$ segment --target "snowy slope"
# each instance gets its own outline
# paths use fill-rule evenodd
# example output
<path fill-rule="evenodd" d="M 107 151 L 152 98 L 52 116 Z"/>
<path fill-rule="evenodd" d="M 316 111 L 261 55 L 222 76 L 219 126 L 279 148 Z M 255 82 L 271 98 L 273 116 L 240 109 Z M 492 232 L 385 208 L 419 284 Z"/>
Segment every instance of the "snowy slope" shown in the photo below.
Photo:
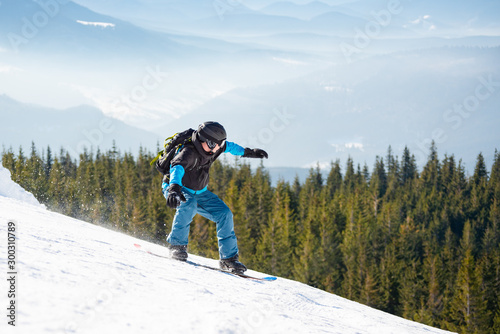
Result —
<path fill-rule="evenodd" d="M 0 161 L 0 197 L 6 197 L 23 202 L 24 203 L 33 205 L 40 206 L 39 202 L 36 199 L 31 193 L 27 192 L 20 186 L 11 180 L 11 174 L 9 170 L 5 168 L 1 165 L 1 159 Z"/>
<path fill-rule="evenodd" d="M 9 221 L 15 222 L 17 237 L 17 311 L 16 328 L 7 325 L 6 311 L 8 286 L 4 277 L 0 281 L 0 303 L 2 311 L 0 333 L 245 333 L 382 333 L 386 334 L 427 333 L 446 333 L 440 330 L 396 317 L 294 281 L 279 278 L 273 282 L 257 282 L 193 266 L 172 260 L 158 258 L 133 248 L 136 242 L 157 253 L 165 253 L 165 248 L 49 211 L 35 202 L 28 203 L 22 200 L 31 197 L 6 177 L 5 169 L 0 168 L 0 265 L 3 277 L 7 276 L 7 225 Z M 216 266 L 216 261 L 190 255 L 191 260 Z M 7 192 L 3 189 L 17 189 L 17 192 Z M 262 274 L 250 270 L 250 274 L 258 276 Z"/>

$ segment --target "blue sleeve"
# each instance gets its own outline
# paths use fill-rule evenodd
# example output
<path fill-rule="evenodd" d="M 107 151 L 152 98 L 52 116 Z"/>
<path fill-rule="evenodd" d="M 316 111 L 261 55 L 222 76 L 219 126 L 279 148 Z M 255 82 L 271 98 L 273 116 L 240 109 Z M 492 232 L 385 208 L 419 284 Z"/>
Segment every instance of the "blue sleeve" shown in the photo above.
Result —
<path fill-rule="evenodd" d="M 226 141 L 226 148 L 224 153 L 230 153 L 237 156 L 242 156 L 244 153 L 244 148 L 237 144 L 233 142 Z"/>
<path fill-rule="evenodd" d="M 174 183 L 179 185 L 182 186 L 182 179 L 185 173 L 185 170 L 183 166 L 179 165 L 176 165 L 170 168 L 170 184 Z"/>

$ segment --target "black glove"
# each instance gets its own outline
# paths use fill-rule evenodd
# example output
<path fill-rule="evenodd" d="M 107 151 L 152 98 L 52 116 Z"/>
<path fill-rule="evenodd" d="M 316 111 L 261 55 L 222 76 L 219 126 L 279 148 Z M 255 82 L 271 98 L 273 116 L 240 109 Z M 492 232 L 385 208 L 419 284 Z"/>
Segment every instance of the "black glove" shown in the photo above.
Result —
<path fill-rule="evenodd" d="M 244 151 L 243 157 L 250 158 L 268 158 L 268 153 L 261 149 L 255 149 L 245 148 Z"/>
<path fill-rule="evenodd" d="M 177 184 L 171 184 L 168 189 L 167 201 L 167 205 L 171 208 L 176 208 L 180 205 L 181 201 L 185 203 L 186 199 L 182 193 L 181 186 Z"/>

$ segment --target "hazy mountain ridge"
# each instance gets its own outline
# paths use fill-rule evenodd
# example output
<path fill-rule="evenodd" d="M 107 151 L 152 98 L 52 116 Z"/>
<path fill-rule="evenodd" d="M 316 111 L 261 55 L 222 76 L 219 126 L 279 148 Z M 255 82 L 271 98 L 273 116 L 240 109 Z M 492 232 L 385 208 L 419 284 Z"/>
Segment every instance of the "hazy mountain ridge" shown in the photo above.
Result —
<path fill-rule="evenodd" d="M 312 1 L 308 3 L 304 4 L 297 4 L 292 2 L 280 1 L 271 4 L 261 9 L 260 12 L 267 14 L 276 15 L 281 15 L 295 17 L 301 19 L 306 20 L 333 10 L 332 6 L 320 1 Z"/>
<path fill-rule="evenodd" d="M 21 145 L 25 152 L 30 148 L 32 141 L 40 149 L 50 146 L 52 150 L 58 151 L 61 147 L 68 151 L 75 159 L 86 148 L 94 151 L 98 148 L 102 150 L 112 149 L 114 143 L 121 152 L 130 152 L 137 155 L 140 146 L 153 151 L 164 138 L 133 127 L 113 118 L 106 117 L 100 110 L 90 106 L 82 106 L 61 110 L 21 103 L 14 100 L 4 95 L 0 95 L 0 133 L 2 133 L 1 145 L 6 149 L 12 148 L 16 152 Z"/>
<path fill-rule="evenodd" d="M 113 13 L 119 17 L 152 27 L 181 31 L 185 28 L 193 32 L 193 26 L 201 25 L 213 31 L 218 29 L 217 24 L 223 25 L 233 15 L 245 20 L 252 20 L 244 15 L 248 15 L 258 19 L 257 23 L 270 19 L 283 25 L 294 22 L 296 26 L 288 25 L 289 29 L 295 30 L 297 25 L 306 31 L 321 29 L 315 22 L 323 21 L 323 34 L 333 25 L 340 29 L 347 24 L 347 32 L 354 37 L 356 26 L 362 30 L 367 22 L 374 19 L 373 14 L 395 8 L 390 20 L 390 25 L 406 29 L 408 34 L 415 30 L 422 34 L 431 33 L 436 36 L 448 36 L 458 29 L 463 33 L 472 34 L 481 34 L 481 29 L 488 28 L 484 31 L 498 31 L 499 27 L 496 16 L 500 9 L 499 4 L 492 0 L 483 0 L 475 2 L 425 1 L 414 2 L 402 1 L 392 3 L 384 1 L 269 1 L 248 3 L 236 1 L 203 1 L 193 5 L 185 1 L 149 1 L 135 0 L 128 2 L 117 10 L 116 1 L 77 0 L 77 2 L 105 13 Z M 343 20 L 336 23 L 321 19 L 322 16 L 326 18 L 333 15 Z M 238 22 L 231 22 L 231 29 L 238 29 Z M 295 19 L 294 21 L 284 20 L 285 17 Z M 450 15 L 450 5 L 455 9 Z M 236 32 L 226 30 L 224 34 Z M 256 23 L 255 28 L 261 29 Z M 206 25 L 210 21 L 213 25 Z M 466 29 L 461 29 L 464 24 Z M 209 31 L 199 31 L 205 33 Z"/>
<path fill-rule="evenodd" d="M 118 53 L 125 58 L 136 57 L 141 53 L 147 53 L 149 57 L 166 57 L 175 60 L 180 54 L 185 55 L 200 53 L 199 49 L 170 40 L 167 35 L 149 31 L 113 17 L 96 13 L 86 8 L 71 2 L 64 3 L 53 7 L 45 7 L 34 1 L 20 0 L 14 3 L 10 1 L 4 3 L 0 12 L 0 30 L 8 33 L 0 35 L 0 46 L 7 50 L 26 51 L 48 54 L 70 54 L 74 57 L 80 55 L 94 58 L 112 55 Z M 38 22 L 38 17 L 51 17 L 45 21 Z M 25 5 L 21 6 L 17 3 L 21 2 Z"/>
<path fill-rule="evenodd" d="M 302 75 L 325 66 L 324 61 L 313 54 L 303 53 L 303 65 L 291 69 L 286 61 L 291 55 L 286 51 L 255 45 L 182 33 L 169 34 L 151 31 L 105 15 L 99 14 L 72 2 L 60 5 L 53 16 L 31 36 L 21 36 L 24 25 L 33 25 L 30 21 L 34 14 L 48 15 L 38 3 L 27 0 L 14 1 L 10 0 L 2 6 L 1 16 L 0 25 L 3 38 L 0 42 L 1 53 L 0 64 L 0 91 L 23 101 L 63 108 L 84 103 L 96 105 L 107 114 L 132 124 L 147 128 L 156 127 L 159 119 L 168 121 L 217 95 L 241 85 L 258 85 Z M 9 34 L 16 34 L 21 37 L 17 54 L 8 38 Z M 124 108 L 116 107 L 123 104 L 124 96 L 129 100 L 135 94 L 136 98 Z M 152 71 L 161 73 L 153 79 L 160 79 L 153 83 L 147 78 Z M 72 99 L 73 103 L 61 102 Z M 63 97 L 54 100 L 55 95 Z M 37 94 L 27 94 L 28 90 Z"/>
<path fill-rule="evenodd" d="M 380 27 L 380 33 L 366 39 L 367 24 L 376 24 L 375 14 L 388 9 L 388 1 L 342 1 L 260 1 L 253 3 L 203 1 L 195 3 L 185 1 L 131 0 L 125 2 L 81 0 L 60 5 L 60 11 L 17 53 L 13 53 L 6 37 L 8 33 L 19 32 L 23 24 L 43 9 L 39 3 L 26 0 L 2 2 L 0 26 L 4 39 L 0 44 L 0 92 L 21 101 L 62 109 L 84 104 L 95 106 L 108 116 L 157 134 L 161 137 L 180 128 L 192 127 L 208 119 L 217 119 L 226 124 L 237 141 L 250 145 L 259 145 L 276 152 L 268 163 L 274 166 L 308 166 L 352 155 L 358 161 L 371 163 L 377 153 L 383 155 L 390 143 L 396 150 L 408 145 L 424 155 L 426 143 L 435 129 L 444 129 L 448 139 L 441 145 L 444 151 L 463 156 L 476 153 L 463 138 L 476 138 L 484 144 L 487 157 L 497 132 L 490 128 L 498 122 L 493 110 L 498 97 L 495 85 L 490 98 L 480 104 L 481 111 L 467 118 L 445 112 L 455 104 L 462 104 L 480 83 L 479 79 L 498 81 L 497 49 L 476 49 L 500 46 L 500 34 L 469 36 L 471 34 L 496 31 L 495 11 L 498 6 L 495 1 L 483 0 L 476 2 L 399 2 L 403 10 Z M 319 14 L 307 19 L 293 16 L 306 8 L 313 8 Z M 450 6 L 457 9 L 456 18 L 448 13 Z M 307 138 L 320 142 L 311 149 Z M 464 26 L 468 27 L 450 34 L 458 26 Z M 290 141 L 301 147 L 290 149 Z M 289 158 L 300 151 L 298 160 Z M 158 31 L 148 30 L 154 24 Z M 266 8 L 275 12 L 266 15 Z M 129 23 L 124 17 L 134 18 Z"/>
<path fill-rule="evenodd" d="M 188 116 L 171 123 L 182 129 L 195 119 L 200 120 L 211 116 L 226 123 L 237 141 L 259 144 L 264 147 L 272 148 L 273 158 L 282 161 L 293 157 L 294 166 L 311 166 L 316 161 L 325 164 L 338 158 L 344 163 L 350 155 L 358 164 L 366 162 L 371 167 L 376 155 L 384 156 L 390 144 L 399 156 L 406 145 L 422 164 L 426 160 L 431 139 L 435 139 L 441 152 L 464 157 L 469 169 L 473 168 L 475 155 L 479 148 L 488 159 L 493 156 L 496 142 L 500 140 L 495 119 L 500 98 L 498 83 L 500 79 L 500 69 L 495 59 L 499 56 L 500 48 L 483 49 L 455 48 L 437 49 L 397 53 L 390 56 L 376 57 L 361 64 L 347 66 L 335 66 L 325 71 L 273 85 L 243 89 L 237 89 L 216 98 L 202 106 Z M 476 109 L 463 118 L 453 110 L 454 104 L 462 104 L 467 97 L 472 96 L 479 85 L 484 93 L 488 88 L 493 90 L 487 99 L 481 100 Z M 437 129 L 443 129 L 443 138 L 433 138 L 433 132 Z M 231 115 L 236 108 L 242 115 L 236 121 Z M 471 132 L 479 141 L 470 146 Z M 361 80 L 355 74 L 357 70 L 366 74 Z M 484 82 L 493 82 L 491 87 L 482 86 Z M 448 66 L 447 70 L 436 70 L 443 66 Z M 303 143 L 298 151 L 295 143 Z"/>

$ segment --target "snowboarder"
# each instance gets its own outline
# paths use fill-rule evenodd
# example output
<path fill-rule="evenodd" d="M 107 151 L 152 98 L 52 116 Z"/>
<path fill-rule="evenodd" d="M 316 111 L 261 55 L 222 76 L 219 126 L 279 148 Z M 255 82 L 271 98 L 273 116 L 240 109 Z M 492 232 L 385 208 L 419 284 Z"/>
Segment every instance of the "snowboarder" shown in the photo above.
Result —
<path fill-rule="evenodd" d="M 234 232 L 233 217 L 231 210 L 219 197 L 207 189 L 209 181 L 209 171 L 212 164 L 222 153 L 230 153 L 237 156 L 252 158 L 268 158 L 268 154 L 263 149 L 256 149 L 244 148 L 235 143 L 226 141 L 226 132 L 223 126 L 217 122 L 209 121 L 199 125 L 198 129 L 192 133 L 191 141 L 186 142 L 172 160 L 170 167 L 170 177 L 168 184 L 164 178 L 162 188 L 168 206 L 176 209 L 171 231 L 167 238 L 171 255 L 174 259 L 186 261 L 188 256 L 187 249 L 190 224 L 196 213 L 216 223 L 217 235 L 220 259 L 219 264 L 221 269 L 228 271 L 243 273 L 246 269 L 245 265 L 238 261 L 239 256 L 236 237 Z"/>

